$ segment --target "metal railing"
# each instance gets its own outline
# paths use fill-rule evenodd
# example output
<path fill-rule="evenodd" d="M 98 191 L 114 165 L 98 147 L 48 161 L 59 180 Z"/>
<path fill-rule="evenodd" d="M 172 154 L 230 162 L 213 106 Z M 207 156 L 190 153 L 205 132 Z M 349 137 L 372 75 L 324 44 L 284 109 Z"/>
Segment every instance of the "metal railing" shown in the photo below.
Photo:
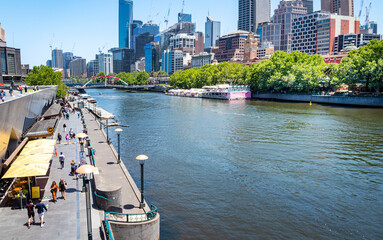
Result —
<path fill-rule="evenodd" d="M 110 222 L 129 223 L 136 223 L 149 221 L 153 219 L 157 216 L 158 211 L 156 206 L 155 205 L 151 205 L 150 207 L 151 211 L 146 213 L 130 214 L 125 213 L 109 212 L 105 212 L 104 215 L 105 222 L 107 233 L 107 239 L 112 240 L 114 240 L 109 221 Z"/>

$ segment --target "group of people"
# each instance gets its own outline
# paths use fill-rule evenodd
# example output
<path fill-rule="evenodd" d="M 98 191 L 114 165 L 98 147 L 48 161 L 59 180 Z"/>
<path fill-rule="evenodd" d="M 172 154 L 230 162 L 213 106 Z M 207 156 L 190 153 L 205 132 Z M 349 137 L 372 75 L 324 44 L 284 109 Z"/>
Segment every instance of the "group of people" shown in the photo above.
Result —
<path fill-rule="evenodd" d="M 28 86 L 26 85 L 25 84 L 24 89 L 20 84 L 18 87 L 13 84 L 12 83 L 8 91 L 10 96 L 14 96 L 13 95 L 14 88 L 18 90 L 22 95 L 23 91 L 24 90 L 26 94 L 28 90 Z M 0 100 L 1 102 L 5 102 L 6 98 L 6 94 L 4 90 L 2 89 L 0 93 Z M 37 91 L 39 90 L 39 86 L 34 86 L 33 89 L 33 91 Z"/>
<path fill-rule="evenodd" d="M 50 189 L 52 196 L 52 200 L 54 203 L 57 202 L 57 192 L 60 191 L 62 200 L 63 199 L 66 200 L 65 196 L 65 192 L 67 188 L 67 184 L 61 177 L 59 184 L 56 183 L 56 181 L 53 181 L 50 188 L 51 190 Z"/>
<path fill-rule="evenodd" d="M 38 199 L 38 203 L 34 205 L 32 199 L 30 199 L 28 204 L 27 205 L 28 220 L 27 225 L 29 230 L 31 225 L 31 221 L 33 218 L 33 224 L 35 224 L 35 209 L 37 209 L 37 212 L 39 216 L 40 222 L 40 227 L 43 227 L 44 225 L 44 211 L 46 211 L 48 210 L 44 203 L 43 204 L 41 199 Z"/>

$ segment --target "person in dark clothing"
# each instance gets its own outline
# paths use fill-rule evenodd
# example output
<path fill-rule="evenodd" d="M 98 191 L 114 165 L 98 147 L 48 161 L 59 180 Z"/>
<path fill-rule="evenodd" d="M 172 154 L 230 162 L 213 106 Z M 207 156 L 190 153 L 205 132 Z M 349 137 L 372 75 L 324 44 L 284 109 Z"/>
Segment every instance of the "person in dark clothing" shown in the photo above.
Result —
<path fill-rule="evenodd" d="M 33 204 L 32 199 L 30 199 L 28 204 L 27 204 L 28 220 L 28 229 L 30 229 L 31 221 L 32 217 L 33 219 L 33 224 L 35 224 L 35 214 L 34 209 L 35 205 Z"/>
<path fill-rule="evenodd" d="M 62 136 L 59 132 L 57 138 L 57 139 L 59 143 L 60 144 L 61 144 Z"/>
<path fill-rule="evenodd" d="M 61 177 L 59 184 L 59 190 L 63 199 L 65 200 L 66 199 L 65 196 L 65 192 L 67 188 L 67 184 Z"/>
<path fill-rule="evenodd" d="M 47 209 L 44 203 L 43 204 L 41 199 L 39 199 L 39 203 L 37 205 L 36 203 L 36 208 L 39 215 L 40 221 L 41 222 L 40 225 L 42 228 L 44 225 L 44 220 L 43 222 L 44 214 L 44 210 L 47 211 Z"/>

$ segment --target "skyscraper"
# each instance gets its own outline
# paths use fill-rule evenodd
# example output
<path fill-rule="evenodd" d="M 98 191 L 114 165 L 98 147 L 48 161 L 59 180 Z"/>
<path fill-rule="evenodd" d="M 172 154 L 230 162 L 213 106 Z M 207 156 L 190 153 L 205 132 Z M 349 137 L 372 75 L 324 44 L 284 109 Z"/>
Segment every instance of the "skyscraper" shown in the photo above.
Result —
<path fill-rule="evenodd" d="M 190 14 L 182 13 L 178 13 L 178 22 L 192 22 L 192 15 Z"/>
<path fill-rule="evenodd" d="M 215 21 L 209 16 L 207 16 L 207 19 L 205 25 L 205 44 L 204 48 L 207 49 L 211 48 L 216 46 L 216 41 L 220 36 L 220 30 L 221 24 L 219 21 Z"/>
<path fill-rule="evenodd" d="M 52 66 L 50 67 L 54 68 L 58 68 L 63 69 L 63 51 L 60 49 L 53 49 L 52 52 Z"/>
<path fill-rule="evenodd" d="M 251 32 L 255 33 L 259 23 L 264 22 L 270 22 L 270 13 L 271 5 L 270 0 L 239 0 L 238 30 L 242 30 Z"/>
<path fill-rule="evenodd" d="M 292 34 L 292 23 L 294 18 L 300 16 L 307 14 L 307 9 L 303 6 L 303 2 L 299 0 L 294 1 L 281 1 L 279 4 L 277 9 L 275 9 L 274 14 L 272 18 L 272 23 L 263 24 L 262 31 L 262 42 L 268 41 L 274 43 L 275 50 L 286 51 L 286 52 L 290 51 L 291 42 Z"/>
<path fill-rule="evenodd" d="M 307 8 L 307 13 L 309 13 L 313 12 L 313 0 L 302 0 L 303 2 L 303 6 Z"/>
<path fill-rule="evenodd" d="M 337 13 L 338 15 L 349 16 L 354 16 L 354 0 L 321 0 L 321 7 L 322 11 L 326 11 L 332 13 Z"/>
<path fill-rule="evenodd" d="M 131 25 L 133 22 L 133 1 L 131 0 L 119 0 L 119 48 L 131 48 L 131 36 L 132 32 L 131 29 Z"/>

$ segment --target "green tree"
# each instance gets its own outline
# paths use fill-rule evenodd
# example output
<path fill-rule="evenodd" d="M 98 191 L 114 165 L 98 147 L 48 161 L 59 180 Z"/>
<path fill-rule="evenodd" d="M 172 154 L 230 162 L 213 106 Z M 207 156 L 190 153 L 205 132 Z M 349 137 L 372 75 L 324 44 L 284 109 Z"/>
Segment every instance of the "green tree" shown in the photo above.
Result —
<path fill-rule="evenodd" d="M 58 86 L 57 91 L 57 97 L 60 98 L 66 95 L 68 89 L 65 84 L 61 81 L 61 76 L 62 78 L 61 72 L 54 72 L 54 70 L 50 67 L 42 65 L 38 66 L 35 66 L 25 79 L 25 82 L 29 85 L 56 85 Z"/>
<path fill-rule="evenodd" d="M 142 71 L 138 73 L 135 78 L 135 84 L 140 85 L 146 85 L 148 84 L 149 74 L 144 71 Z"/>

